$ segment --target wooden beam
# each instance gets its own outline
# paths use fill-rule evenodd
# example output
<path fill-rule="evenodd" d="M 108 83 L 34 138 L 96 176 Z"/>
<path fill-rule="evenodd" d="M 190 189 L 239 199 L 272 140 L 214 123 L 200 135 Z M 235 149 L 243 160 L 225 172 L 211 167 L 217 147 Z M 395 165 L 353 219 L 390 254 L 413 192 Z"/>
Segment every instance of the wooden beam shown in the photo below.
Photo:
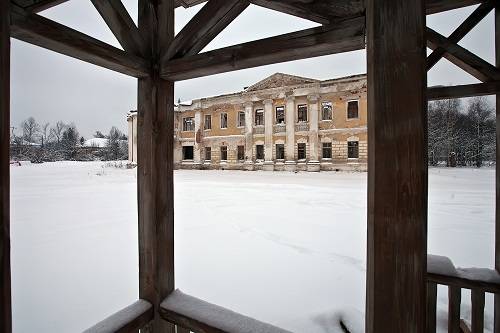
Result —
<path fill-rule="evenodd" d="M 174 208 L 173 185 L 174 109 L 174 82 L 159 78 L 158 69 L 155 65 L 151 77 L 138 79 L 138 147 L 138 207 L 139 237 L 139 296 L 153 304 L 155 311 L 151 332 L 158 333 L 174 333 L 175 327 L 160 318 L 158 310 L 160 304 L 174 289 Z M 139 0 L 139 31 L 144 42 L 144 53 L 153 63 L 157 63 L 174 38 L 174 0 Z"/>
<path fill-rule="evenodd" d="M 454 286 L 448 286 L 448 333 L 460 333 L 460 316 L 461 294 L 461 288 Z"/>
<path fill-rule="evenodd" d="M 464 98 L 469 97 L 491 95 L 495 95 L 500 92 L 500 81 L 493 81 L 484 83 L 463 85 L 451 86 L 445 86 L 429 87 L 427 91 L 427 96 L 428 100 L 435 100 L 457 98 Z"/>
<path fill-rule="evenodd" d="M 141 57 L 142 44 L 142 40 L 139 34 L 138 28 L 124 6 L 121 0 L 92 0 L 93 4 L 112 32 L 125 51 Z"/>
<path fill-rule="evenodd" d="M 12 332 L 12 313 L 11 290 L 10 238 L 10 165 L 9 158 L 10 136 L 10 31 L 9 17 L 10 5 L 10 1 L 0 1 L 0 270 L 0 332 L 8 333 Z"/>
<path fill-rule="evenodd" d="M 206 46 L 225 28 L 249 6 L 248 0 L 210 0 L 188 23 L 176 36 L 167 51 L 162 61 L 164 62 L 174 58 L 181 58 L 185 56 L 193 55 L 197 54 Z"/>
<path fill-rule="evenodd" d="M 426 12 L 428 15 L 450 10 L 456 9 L 460 8 L 475 5 L 483 2 L 486 0 L 426 0 Z"/>
<path fill-rule="evenodd" d="M 29 14 L 18 8 L 11 13 L 11 36 L 17 39 L 69 56 L 112 70 L 128 75 L 136 77 L 146 77 L 149 73 L 149 64 L 144 59 L 125 52 L 96 39 L 41 16 L 36 14 Z"/>
<path fill-rule="evenodd" d="M 196 55 L 164 62 L 161 67 L 161 76 L 166 79 L 175 80 L 183 80 L 226 72 L 276 63 L 313 57 L 356 50 L 364 48 L 365 43 L 364 39 L 365 21 L 364 17 L 359 17 L 342 21 L 336 24 L 309 29 L 238 45 L 207 52 Z"/>
<path fill-rule="evenodd" d="M 500 81 L 500 71 L 494 66 L 457 44 L 452 42 L 448 39 L 432 29 L 427 27 L 427 40 L 428 38 L 427 46 L 433 50 L 437 49 L 439 47 L 446 51 L 444 57 L 454 64 L 478 79 L 484 82 L 491 81 Z"/>
<path fill-rule="evenodd" d="M 500 93 L 496 93 L 496 98 L 496 167 L 495 177 L 496 187 L 496 192 L 495 209 L 496 213 L 495 218 L 495 269 L 500 273 Z M 495 9 L 495 53 L 496 67 L 500 69 L 500 4 L 497 2 Z M 495 293 L 494 300 L 494 333 L 500 333 L 500 295 Z"/>
<path fill-rule="evenodd" d="M 366 333 L 426 332 L 427 205 L 427 118 L 425 50 L 425 9 L 423 0 L 402 1 L 382 0 L 367 0 L 368 123 L 368 217 Z"/>
<path fill-rule="evenodd" d="M 183 293 L 179 290 L 175 290 L 162 302 L 160 310 L 162 317 L 171 322 L 189 329 L 194 332 L 213 333 L 246 333 L 250 332 L 275 333 L 291 333 L 291 332 L 237 313 L 214 304 L 209 303 L 202 300 Z M 224 323 L 216 319 L 218 318 L 224 318 Z"/>
<path fill-rule="evenodd" d="M 27 11 L 36 13 L 50 8 L 68 1 L 70 0 L 12 0 L 13 3 L 21 7 Z"/>
<path fill-rule="evenodd" d="M 426 309 L 427 318 L 426 316 L 427 324 L 426 332 L 431 333 L 436 333 L 436 322 L 437 316 L 436 318 L 437 308 L 437 283 L 427 281 L 427 302 Z"/>
<path fill-rule="evenodd" d="M 457 43 L 479 23 L 494 7 L 494 1 L 489 1 L 480 5 L 447 39 L 452 43 Z M 430 70 L 443 56 L 446 52 L 446 50 L 440 47 L 438 47 L 428 56 L 427 61 L 427 70 Z"/>
<path fill-rule="evenodd" d="M 484 316 L 485 298 L 485 294 L 482 290 L 471 290 L 471 304 L 472 308 L 471 313 L 471 333 L 484 333 Z"/>
<path fill-rule="evenodd" d="M 83 332 L 84 333 L 134 333 L 146 326 L 151 321 L 154 316 L 154 311 L 151 303 L 144 300 L 139 300 L 114 314 Z"/>

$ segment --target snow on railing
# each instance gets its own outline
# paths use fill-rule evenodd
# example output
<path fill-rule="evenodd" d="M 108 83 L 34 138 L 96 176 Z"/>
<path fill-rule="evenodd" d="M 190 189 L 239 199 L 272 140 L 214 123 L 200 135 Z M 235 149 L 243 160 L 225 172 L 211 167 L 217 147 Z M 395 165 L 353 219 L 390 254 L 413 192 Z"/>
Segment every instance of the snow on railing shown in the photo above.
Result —
<path fill-rule="evenodd" d="M 484 318 L 485 292 L 500 294 L 500 275 L 496 270 L 480 268 L 456 268 L 450 259 L 444 256 L 428 255 L 427 258 L 427 333 L 436 332 L 437 284 L 448 286 L 448 296 L 449 300 L 448 313 L 448 326 L 449 332 L 464 333 L 473 332 L 471 333 L 483 332 L 484 328 Z M 470 329 L 465 321 L 460 318 L 461 294 L 461 289 L 471 289 L 471 294 L 472 312 Z"/>

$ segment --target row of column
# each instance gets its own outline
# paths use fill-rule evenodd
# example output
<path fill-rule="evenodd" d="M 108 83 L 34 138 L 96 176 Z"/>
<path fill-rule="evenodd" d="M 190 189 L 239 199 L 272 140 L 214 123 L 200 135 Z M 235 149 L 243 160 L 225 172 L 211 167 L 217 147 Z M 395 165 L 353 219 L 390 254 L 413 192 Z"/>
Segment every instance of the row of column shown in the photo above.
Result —
<path fill-rule="evenodd" d="M 309 144 L 309 157 L 308 168 L 312 171 L 319 171 L 320 165 L 319 160 L 318 143 L 319 121 L 319 95 L 309 95 L 308 98 Z M 286 98 L 285 111 L 286 134 L 285 155 L 287 168 L 294 169 L 296 164 L 295 157 L 295 132 L 296 116 L 297 110 L 294 96 L 290 96 Z M 273 157 L 274 133 L 273 129 L 274 125 L 275 111 L 275 106 L 272 99 L 267 99 L 263 101 L 264 105 L 264 118 L 265 129 L 264 136 L 265 154 L 264 170 L 272 170 L 274 167 Z M 246 149 L 246 156 L 252 156 L 253 152 L 253 132 L 255 110 L 252 102 L 245 103 L 245 117 L 246 129 L 245 133 Z"/>

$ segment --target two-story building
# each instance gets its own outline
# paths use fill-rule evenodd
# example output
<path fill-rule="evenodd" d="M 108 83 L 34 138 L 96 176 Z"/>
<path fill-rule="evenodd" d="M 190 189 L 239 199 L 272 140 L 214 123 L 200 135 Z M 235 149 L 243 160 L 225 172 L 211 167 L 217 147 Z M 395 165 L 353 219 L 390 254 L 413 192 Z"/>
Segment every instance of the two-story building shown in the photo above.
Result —
<path fill-rule="evenodd" d="M 359 75 L 323 81 L 277 73 L 237 93 L 199 99 L 188 103 L 181 103 L 175 107 L 175 168 L 204 169 L 228 169 L 282 171 L 367 170 L 367 86 L 366 75 Z M 136 162 L 137 150 L 136 128 L 137 124 L 136 113 L 132 112 L 128 115 L 129 127 L 129 154 L 131 162 Z"/>

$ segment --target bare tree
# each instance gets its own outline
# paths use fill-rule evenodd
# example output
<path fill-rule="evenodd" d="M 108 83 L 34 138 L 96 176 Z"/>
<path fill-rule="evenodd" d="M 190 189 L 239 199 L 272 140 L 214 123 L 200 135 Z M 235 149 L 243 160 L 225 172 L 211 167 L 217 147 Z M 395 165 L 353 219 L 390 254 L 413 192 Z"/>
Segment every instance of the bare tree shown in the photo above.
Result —
<path fill-rule="evenodd" d="M 495 115 L 493 107 L 490 105 L 485 97 L 475 97 L 470 100 L 467 110 L 469 121 L 469 135 L 468 146 L 473 155 L 474 163 L 476 167 L 481 167 L 485 160 L 492 160 L 495 153 L 495 146 L 496 142 L 495 131 Z"/>
<path fill-rule="evenodd" d="M 51 135 L 52 135 L 58 144 L 60 144 L 63 138 L 63 134 L 67 126 L 64 122 L 60 121 L 58 121 L 50 130 Z"/>
<path fill-rule="evenodd" d="M 40 126 L 33 117 L 29 117 L 29 118 L 22 122 L 21 125 L 22 130 L 23 134 L 22 136 L 24 141 L 25 141 L 25 144 L 31 144 L 36 142 L 36 139 L 40 131 Z"/>
<path fill-rule="evenodd" d="M 49 127 L 51 125 L 48 123 L 46 123 L 42 125 L 40 129 L 40 140 L 42 147 L 43 147 L 52 141 L 53 137 L 52 131 L 51 131 Z"/>

